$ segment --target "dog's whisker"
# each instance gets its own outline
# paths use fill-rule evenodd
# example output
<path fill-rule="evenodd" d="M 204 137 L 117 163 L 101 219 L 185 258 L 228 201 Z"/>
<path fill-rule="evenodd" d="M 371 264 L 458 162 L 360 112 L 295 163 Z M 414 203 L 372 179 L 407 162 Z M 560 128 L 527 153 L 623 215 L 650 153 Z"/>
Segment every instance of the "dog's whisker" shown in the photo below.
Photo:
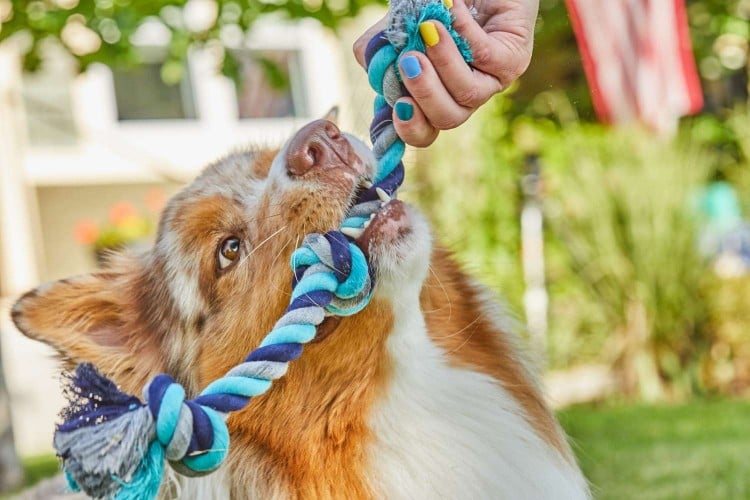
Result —
<path fill-rule="evenodd" d="M 258 245 L 254 247 L 252 251 L 248 253 L 248 254 L 246 258 L 250 257 L 267 243 L 274 237 L 280 233 L 287 228 L 287 226 L 283 226 L 269 236 Z"/>

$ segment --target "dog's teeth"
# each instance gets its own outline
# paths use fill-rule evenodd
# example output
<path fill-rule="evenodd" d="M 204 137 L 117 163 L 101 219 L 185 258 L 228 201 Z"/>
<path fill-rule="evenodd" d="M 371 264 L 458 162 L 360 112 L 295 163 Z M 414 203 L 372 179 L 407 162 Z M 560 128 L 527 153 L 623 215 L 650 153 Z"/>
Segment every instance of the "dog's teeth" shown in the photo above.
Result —
<path fill-rule="evenodd" d="M 377 187 L 379 188 L 376 188 L 376 192 L 379 198 L 382 202 L 387 202 L 391 200 L 391 198 L 386 191 L 385 191 L 381 188 Z"/>
<path fill-rule="evenodd" d="M 370 222 L 371 221 L 375 218 L 376 214 L 374 211 L 369 217 Z"/>
<path fill-rule="evenodd" d="M 369 189 L 373 186 L 373 183 L 371 181 L 364 179 L 360 183 L 364 188 Z"/>
<path fill-rule="evenodd" d="M 363 228 L 366 229 L 370 225 L 371 221 L 372 220 L 369 220 L 363 224 Z"/>
<path fill-rule="evenodd" d="M 340 231 L 344 234 L 351 237 L 355 239 L 359 238 L 363 233 L 364 231 L 363 229 L 347 227 L 343 227 Z"/>

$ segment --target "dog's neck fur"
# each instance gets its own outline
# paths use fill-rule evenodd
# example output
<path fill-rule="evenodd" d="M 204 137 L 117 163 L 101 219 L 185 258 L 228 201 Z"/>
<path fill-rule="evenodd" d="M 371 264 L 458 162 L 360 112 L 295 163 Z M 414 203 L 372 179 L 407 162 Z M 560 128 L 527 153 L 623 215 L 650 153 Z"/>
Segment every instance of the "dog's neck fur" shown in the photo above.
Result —
<path fill-rule="evenodd" d="M 337 411 L 337 405 L 359 404 L 348 393 L 339 400 L 331 393 L 326 403 L 339 429 L 321 428 L 315 440 L 285 456 L 277 456 L 279 448 L 269 450 L 269 443 L 257 439 L 257 429 L 235 426 L 234 432 L 248 437 L 239 440 L 223 473 L 203 478 L 181 480 L 182 498 L 226 497 L 230 491 L 233 498 L 479 498 L 491 491 L 499 498 L 580 498 L 587 488 L 558 426 L 548 411 L 508 328 L 510 321 L 489 298 L 490 293 L 462 273 L 445 252 L 438 249 L 433 253 L 433 265 L 424 285 L 383 286 L 378 292 L 388 300 L 377 299 L 371 307 L 382 309 L 377 316 L 391 325 L 383 339 L 367 339 L 386 350 L 386 363 L 362 377 L 371 377 L 374 386 L 364 413 Z M 273 416 L 277 433 L 296 432 L 301 415 Z M 292 379 L 284 389 L 303 399 L 308 388 Z M 378 330 L 364 323 L 357 337 Z M 311 407 L 298 403 L 308 413 Z"/>

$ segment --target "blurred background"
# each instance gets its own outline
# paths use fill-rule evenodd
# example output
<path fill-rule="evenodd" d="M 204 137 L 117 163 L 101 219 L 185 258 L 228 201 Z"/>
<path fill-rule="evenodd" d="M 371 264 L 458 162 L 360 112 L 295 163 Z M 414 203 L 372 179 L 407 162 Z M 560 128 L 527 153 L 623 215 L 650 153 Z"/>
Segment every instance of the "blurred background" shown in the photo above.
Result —
<path fill-rule="evenodd" d="M 430 149 L 408 152 L 404 195 L 424 208 L 441 239 L 476 277 L 504 295 L 522 322 L 544 369 L 550 403 L 556 408 L 597 498 L 750 498 L 750 223 L 750 110 L 748 106 L 748 42 L 750 38 L 750 0 L 629 1 L 541 0 L 532 65 L 522 78 L 457 130 L 445 132 Z M 42 282 L 92 271 L 106 250 L 149 244 L 164 201 L 215 158 L 241 145 L 277 146 L 296 128 L 339 104 L 342 127 L 366 138 L 373 96 L 350 51 L 355 38 L 386 12 L 383 2 L 371 0 L 0 0 L 0 279 L 2 362 L 0 385 L 0 485 L 9 492 L 58 470 L 50 445 L 56 413 L 62 405 L 57 367 L 50 350 L 19 335 L 7 317 L 16 296 Z"/>

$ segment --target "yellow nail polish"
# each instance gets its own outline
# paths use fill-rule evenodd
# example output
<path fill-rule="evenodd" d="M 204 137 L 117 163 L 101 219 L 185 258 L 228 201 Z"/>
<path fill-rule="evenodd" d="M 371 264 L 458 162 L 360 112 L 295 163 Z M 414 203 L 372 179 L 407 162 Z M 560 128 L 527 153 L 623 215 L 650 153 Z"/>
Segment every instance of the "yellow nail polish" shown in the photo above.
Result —
<path fill-rule="evenodd" d="M 423 40 L 427 47 L 431 47 L 437 45 L 439 41 L 439 35 L 436 27 L 434 23 L 428 21 L 420 24 L 419 28 L 420 34 Z"/>
<path fill-rule="evenodd" d="M 453 0 L 443 0 L 443 3 L 446 8 L 451 9 L 453 6 Z"/>

